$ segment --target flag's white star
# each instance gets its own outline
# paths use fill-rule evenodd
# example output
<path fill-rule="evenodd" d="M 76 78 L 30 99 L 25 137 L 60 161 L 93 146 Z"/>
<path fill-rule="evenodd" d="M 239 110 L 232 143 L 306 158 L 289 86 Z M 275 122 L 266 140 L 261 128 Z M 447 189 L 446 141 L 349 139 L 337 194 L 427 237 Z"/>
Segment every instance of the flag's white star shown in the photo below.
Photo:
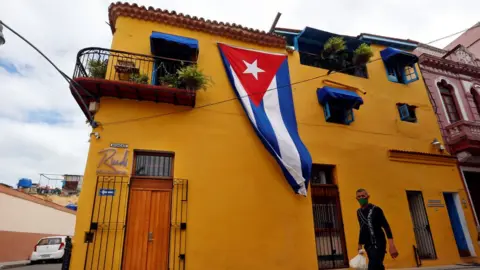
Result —
<path fill-rule="evenodd" d="M 243 61 L 247 67 L 247 69 L 242 73 L 247 74 L 252 74 L 258 81 L 258 73 L 265 72 L 265 71 L 259 68 L 258 68 L 257 64 L 257 60 L 250 64 L 244 60 Z"/>

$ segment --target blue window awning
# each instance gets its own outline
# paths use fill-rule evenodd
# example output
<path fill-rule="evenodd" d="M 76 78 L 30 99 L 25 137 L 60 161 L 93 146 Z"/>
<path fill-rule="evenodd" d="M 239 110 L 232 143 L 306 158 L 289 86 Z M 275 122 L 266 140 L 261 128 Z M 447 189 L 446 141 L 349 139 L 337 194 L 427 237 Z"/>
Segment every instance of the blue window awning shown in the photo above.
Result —
<path fill-rule="evenodd" d="M 382 58 L 384 62 L 389 63 L 396 63 L 405 66 L 414 64 L 418 62 L 418 58 L 416 55 L 400 50 L 394 48 L 388 47 L 380 52 Z"/>
<path fill-rule="evenodd" d="M 174 43 L 185 46 L 189 47 L 191 49 L 198 50 L 198 41 L 195 39 L 179 36 L 168 34 L 157 32 L 152 32 L 151 36 L 150 37 L 151 47 L 152 53 L 153 53 L 155 46 L 155 42 L 158 41 L 164 41 Z"/>
<path fill-rule="evenodd" d="M 330 87 L 325 86 L 325 87 L 317 89 L 317 95 L 319 103 L 323 105 L 328 102 L 334 101 L 341 104 L 349 109 L 353 108 L 358 110 L 363 103 L 363 99 L 356 93 L 352 91 Z"/>
<path fill-rule="evenodd" d="M 324 44 L 329 38 L 337 36 L 343 37 L 348 51 L 354 51 L 359 46 L 363 43 L 369 43 L 352 37 L 341 35 L 336 34 L 324 31 L 309 27 L 306 27 L 303 31 L 296 36 L 294 42 L 297 50 L 303 52 L 315 54 L 319 54 L 323 49 Z"/>

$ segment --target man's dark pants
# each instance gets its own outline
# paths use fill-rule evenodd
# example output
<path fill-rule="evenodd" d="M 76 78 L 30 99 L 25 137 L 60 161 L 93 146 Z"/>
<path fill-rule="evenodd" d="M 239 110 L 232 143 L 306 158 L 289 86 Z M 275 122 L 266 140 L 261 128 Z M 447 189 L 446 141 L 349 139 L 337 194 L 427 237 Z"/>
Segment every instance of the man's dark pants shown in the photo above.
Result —
<path fill-rule="evenodd" d="M 377 247 L 373 246 L 366 247 L 366 249 L 369 261 L 368 264 L 368 270 L 384 270 L 385 268 L 383 264 L 386 252 L 386 247 L 378 246 Z"/>

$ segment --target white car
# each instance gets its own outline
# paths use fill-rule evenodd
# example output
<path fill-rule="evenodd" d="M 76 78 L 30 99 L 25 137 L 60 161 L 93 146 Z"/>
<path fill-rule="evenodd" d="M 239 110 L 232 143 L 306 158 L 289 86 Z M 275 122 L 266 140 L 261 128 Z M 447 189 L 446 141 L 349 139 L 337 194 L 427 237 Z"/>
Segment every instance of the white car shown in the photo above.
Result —
<path fill-rule="evenodd" d="M 33 251 L 30 257 L 30 261 L 33 263 L 40 261 L 51 260 L 59 260 L 63 259 L 64 254 L 65 250 L 64 251 L 65 245 L 65 236 L 53 236 L 40 239 L 35 246 Z"/>

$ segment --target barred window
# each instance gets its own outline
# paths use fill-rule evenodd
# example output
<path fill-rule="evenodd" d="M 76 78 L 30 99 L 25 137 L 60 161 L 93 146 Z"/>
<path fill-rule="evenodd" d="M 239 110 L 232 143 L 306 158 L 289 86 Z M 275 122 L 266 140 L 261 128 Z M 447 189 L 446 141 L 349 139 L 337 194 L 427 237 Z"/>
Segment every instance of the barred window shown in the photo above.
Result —
<path fill-rule="evenodd" d="M 173 156 L 166 154 L 137 154 L 135 160 L 135 175 L 140 176 L 145 176 L 166 177 L 171 177 L 172 175 Z"/>

